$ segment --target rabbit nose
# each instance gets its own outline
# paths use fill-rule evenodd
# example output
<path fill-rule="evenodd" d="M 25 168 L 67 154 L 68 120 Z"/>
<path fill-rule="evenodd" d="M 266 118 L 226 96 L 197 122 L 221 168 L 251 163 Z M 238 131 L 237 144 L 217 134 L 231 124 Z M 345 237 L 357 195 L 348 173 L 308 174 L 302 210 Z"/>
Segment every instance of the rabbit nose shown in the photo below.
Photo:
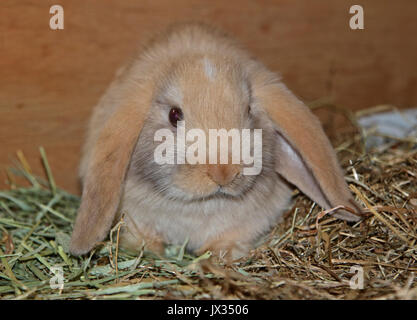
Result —
<path fill-rule="evenodd" d="M 241 172 L 240 165 L 226 164 L 217 164 L 215 165 L 208 165 L 208 168 L 207 173 L 210 178 L 219 185 L 221 186 L 225 186 L 232 182 L 239 173 Z"/>

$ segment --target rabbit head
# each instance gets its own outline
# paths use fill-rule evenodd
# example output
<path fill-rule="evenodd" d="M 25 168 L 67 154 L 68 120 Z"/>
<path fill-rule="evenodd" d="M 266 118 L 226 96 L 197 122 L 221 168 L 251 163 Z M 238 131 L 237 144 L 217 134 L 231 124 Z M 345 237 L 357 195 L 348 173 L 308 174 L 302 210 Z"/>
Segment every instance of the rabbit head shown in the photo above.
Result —
<path fill-rule="evenodd" d="M 227 163 L 220 163 L 220 141 L 216 146 L 218 150 L 216 163 L 210 163 L 209 154 L 210 130 L 235 130 L 239 132 L 243 129 L 263 129 L 262 149 L 263 169 L 261 175 L 274 173 L 274 144 L 267 139 L 273 139 L 273 129 L 271 124 L 267 121 L 266 114 L 252 103 L 250 82 L 244 69 L 232 60 L 214 56 L 197 56 L 181 61 L 176 61 L 169 70 L 165 79 L 156 89 L 152 104 L 152 111 L 148 116 L 143 126 L 140 139 L 132 157 L 131 166 L 131 174 L 136 174 L 138 179 L 146 180 L 165 195 L 173 199 L 188 201 L 192 200 L 205 199 L 219 195 L 226 196 L 241 196 L 249 189 L 253 187 L 258 175 L 244 175 L 242 170 L 252 164 L 232 163 L 232 151 L 229 145 L 227 151 Z M 183 164 L 158 164 L 154 162 L 155 150 L 161 143 L 154 138 L 158 130 L 167 129 L 177 138 L 177 122 L 173 123 L 169 112 L 180 112 L 178 121 L 183 121 L 184 130 L 187 134 L 192 129 L 198 128 L 203 136 L 200 140 L 206 150 L 203 161 L 196 163 L 189 163 L 186 158 Z M 194 142 L 186 140 L 187 149 Z M 175 149 L 172 156 L 178 155 Z"/>

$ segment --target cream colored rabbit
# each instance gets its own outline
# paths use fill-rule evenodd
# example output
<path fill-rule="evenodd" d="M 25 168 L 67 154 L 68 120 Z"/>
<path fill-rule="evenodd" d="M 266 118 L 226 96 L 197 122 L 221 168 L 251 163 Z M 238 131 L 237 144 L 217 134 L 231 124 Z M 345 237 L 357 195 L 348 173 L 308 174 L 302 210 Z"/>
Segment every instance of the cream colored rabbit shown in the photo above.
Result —
<path fill-rule="evenodd" d="M 289 91 L 276 75 L 268 70 L 228 37 L 216 29 L 200 24 L 176 25 L 155 39 L 120 72 L 94 110 L 90 124 L 80 170 L 83 186 L 82 198 L 72 237 L 71 250 L 72 254 L 85 254 L 106 237 L 113 223 L 124 213 L 125 217 L 121 235 L 121 245 L 133 249 L 140 249 L 144 240 L 148 249 L 161 252 L 165 244 L 182 244 L 188 238 L 187 249 L 197 252 L 211 250 L 218 254 L 227 253 L 234 257 L 245 254 L 257 238 L 276 224 L 290 204 L 293 184 L 326 210 L 341 204 L 360 212 L 348 189 L 334 152 L 319 122 L 306 106 Z M 177 120 L 184 120 L 186 128 L 217 129 L 262 129 L 262 170 L 259 175 L 242 175 L 243 164 L 157 164 L 154 160 L 154 152 L 157 145 L 153 138 L 158 129 L 167 128 L 175 133 Z M 334 216 L 355 222 L 359 217 L 340 209 Z"/>

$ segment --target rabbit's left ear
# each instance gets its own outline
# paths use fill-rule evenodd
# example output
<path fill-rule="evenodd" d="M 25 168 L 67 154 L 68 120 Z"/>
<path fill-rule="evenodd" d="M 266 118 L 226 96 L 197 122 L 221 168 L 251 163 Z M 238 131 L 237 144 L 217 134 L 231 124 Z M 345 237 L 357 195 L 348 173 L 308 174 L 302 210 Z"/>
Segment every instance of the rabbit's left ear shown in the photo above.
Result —
<path fill-rule="evenodd" d="M 131 103 L 118 107 L 103 126 L 91 154 L 86 173 L 80 207 L 77 216 L 72 234 L 70 252 L 75 255 L 85 254 L 93 248 L 96 243 L 103 240 L 108 233 L 115 218 L 121 197 L 126 173 L 137 140 L 144 122 L 146 105 L 135 103 Z"/>
<path fill-rule="evenodd" d="M 254 94 L 256 99 L 273 122 L 276 130 L 276 171 L 289 182 L 293 184 L 309 197 L 326 210 L 341 205 L 351 208 L 360 214 L 360 209 L 354 201 L 346 183 L 335 153 L 318 120 L 307 107 L 290 92 L 282 83 L 275 81 L 267 81 L 262 83 L 254 84 Z M 333 216 L 350 221 L 358 221 L 359 217 L 343 209 L 338 209 Z"/>

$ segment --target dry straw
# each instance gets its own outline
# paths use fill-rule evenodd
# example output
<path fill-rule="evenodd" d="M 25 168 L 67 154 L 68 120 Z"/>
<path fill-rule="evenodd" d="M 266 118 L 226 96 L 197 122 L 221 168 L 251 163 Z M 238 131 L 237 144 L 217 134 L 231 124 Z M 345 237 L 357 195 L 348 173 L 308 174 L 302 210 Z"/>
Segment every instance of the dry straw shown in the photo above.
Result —
<path fill-rule="evenodd" d="M 415 278 L 417 271 L 417 182 L 417 151 L 415 139 L 391 140 L 376 150 L 363 151 L 364 132 L 355 127 L 353 132 L 337 134 L 332 138 L 344 167 L 347 181 L 366 215 L 365 219 L 353 225 L 333 218 L 330 211 L 324 212 L 306 197 L 296 192 L 294 206 L 286 215 L 283 223 L 276 226 L 247 257 L 231 264 L 212 258 L 209 251 L 198 258 L 184 251 L 185 246 L 167 248 L 165 258 L 144 251 L 134 254 L 118 248 L 118 234 L 123 221 L 116 225 L 109 240 L 101 244 L 89 255 L 81 258 L 71 256 L 67 249 L 79 198 L 57 187 L 44 150 L 40 149 L 41 158 L 45 168 L 47 180 L 35 177 L 22 152 L 18 152 L 17 168 L 7 172 L 11 188 L 0 192 L 0 299 L 152 299 L 156 298 L 227 299 L 417 299 L 417 284 Z M 351 280 L 358 267 L 363 271 L 363 289 L 351 288 Z M 17 187 L 16 176 L 22 176 L 30 182 L 31 187 Z M 63 288 L 58 286 L 61 275 L 57 270 L 62 270 Z M 349 114 L 352 123 L 356 124 L 355 115 Z"/>

